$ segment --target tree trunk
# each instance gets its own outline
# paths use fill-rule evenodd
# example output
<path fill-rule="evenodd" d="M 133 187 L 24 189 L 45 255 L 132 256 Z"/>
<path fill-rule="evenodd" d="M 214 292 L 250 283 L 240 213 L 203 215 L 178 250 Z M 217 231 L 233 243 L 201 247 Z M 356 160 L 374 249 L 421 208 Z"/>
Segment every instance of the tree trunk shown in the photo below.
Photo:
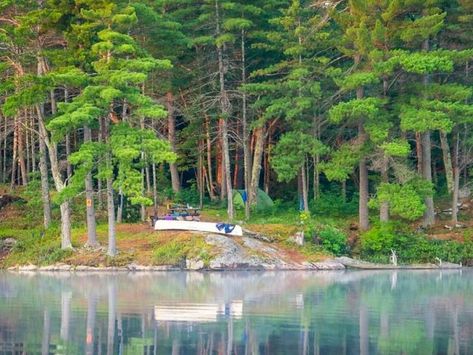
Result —
<path fill-rule="evenodd" d="M 173 101 L 174 101 L 172 93 L 168 92 L 166 95 L 166 103 L 168 114 L 168 139 L 170 143 L 172 152 L 176 152 L 176 140 L 175 121 L 174 108 Z M 180 183 L 179 174 L 177 169 L 177 165 L 174 161 L 170 163 L 170 168 L 172 187 L 174 193 L 178 193 L 180 190 Z"/>
<path fill-rule="evenodd" d="M 431 140 L 430 131 L 428 130 L 422 133 L 422 172 L 423 178 L 429 182 L 432 182 L 432 173 L 431 150 Z M 434 209 L 433 196 L 426 196 L 425 201 L 426 209 L 424 213 L 423 224 L 424 227 L 429 227 L 433 225 L 435 221 L 435 214 Z M 426 39 L 423 43 L 422 47 L 423 51 L 429 51 L 429 39 Z M 424 87 L 429 84 L 430 79 L 428 74 L 425 74 L 423 80 Z"/>
<path fill-rule="evenodd" d="M 14 121 L 13 144 L 12 151 L 13 151 L 12 158 L 11 182 L 10 186 L 12 190 L 13 189 L 16 182 L 17 161 L 17 156 L 18 136 L 18 126 L 17 119 L 15 116 Z"/>
<path fill-rule="evenodd" d="M 231 106 L 225 86 L 225 65 L 223 59 L 223 50 L 222 46 L 218 45 L 217 46 L 218 65 L 219 71 L 220 93 L 220 103 L 222 119 L 222 148 L 224 157 L 225 179 L 227 198 L 227 211 L 229 220 L 233 220 L 234 216 L 233 199 L 233 192 L 231 178 L 231 166 L 229 150 L 228 128 L 227 123 L 229 117 Z M 219 0 L 215 0 L 216 16 L 216 32 L 217 38 L 220 34 L 220 23 Z"/>
<path fill-rule="evenodd" d="M 113 188 L 113 173 L 112 156 L 110 151 L 106 151 L 106 164 L 109 171 L 108 175 L 106 179 L 107 201 L 108 225 L 108 249 L 107 254 L 113 258 L 117 253 L 116 246 L 115 217 L 114 193 Z M 105 118 L 104 123 L 104 134 L 106 138 L 107 144 L 109 139 L 109 123 L 108 118 Z"/>
<path fill-rule="evenodd" d="M 416 142 L 416 146 L 417 166 L 417 170 L 419 174 L 422 174 L 423 161 L 422 144 L 422 138 L 420 133 L 416 132 L 415 134 Z"/>
<path fill-rule="evenodd" d="M 247 114 L 247 98 L 245 90 L 243 90 L 242 95 L 242 134 L 243 142 L 244 174 L 244 187 L 246 195 L 245 208 L 245 217 L 247 220 L 250 218 L 251 210 L 251 206 L 248 198 L 251 182 L 251 153 L 249 145 L 249 134 Z M 241 48 L 242 58 L 241 62 L 242 72 L 242 85 L 246 85 L 246 42 L 245 31 L 243 28 L 241 31 Z"/>
<path fill-rule="evenodd" d="M 306 169 L 305 160 L 301 168 L 301 174 L 302 182 L 301 180 L 302 189 L 302 193 L 303 207 L 305 212 L 309 212 L 308 196 L 307 181 Z"/>
<path fill-rule="evenodd" d="M 94 202 L 94 195 L 93 184 L 92 173 L 89 171 L 85 179 L 86 206 L 87 235 L 87 245 L 95 248 L 98 244 L 96 232 L 96 222 Z M 92 141 L 91 131 L 89 127 L 84 127 L 84 144 Z"/>
<path fill-rule="evenodd" d="M 263 151 L 265 136 L 265 126 L 255 129 L 256 141 L 254 151 L 253 165 L 252 166 L 251 180 L 248 198 L 251 205 L 255 205 L 257 201 L 257 193 L 259 185 L 261 166 L 263 155 Z"/>
<path fill-rule="evenodd" d="M 40 134 L 40 140 L 43 140 L 48 149 L 51 166 L 51 172 L 57 192 L 61 192 L 65 187 L 65 185 L 61 175 L 57 153 L 57 144 L 49 140 L 48 134 L 45 125 L 44 119 L 39 105 L 36 105 L 36 109 L 38 117 L 39 130 Z M 71 225 L 69 205 L 69 201 L 67 200 L 60 205 L 61 217 L 61 245 L 62 249 L 67 249 L 72 248 L 71 239 Z"/>
<path fill-rule="evenodd" d="M 118 194 L 118 204 L 116 216 L 116 222 L 117 224 L 121 224 L 123 220 L 123 216 L 124 198 L 123 193 L 121 188 L 120 187 Z"/>
<path fill-rule="evenodd" d="M 422 133 L 423 169 L 423 178 L 429 182 L 432 182 L 431 154 L 431 142 L 430 131 L 425 131 L 427 132 Z M 425 198 L 426 209 L 424 213 L 423 226 L 425 227 L 429 227 L 433 225 L 435 221 L 434 206 L 433 199 L 432 195 Z"/>
<path fill-rule="evenodd" d="M 448 142 L 447 134 L 445 132 L 439 131 L 441 146 L 443 155 L 443 159 L 447 184 L 448 192 L 450 195 L 453 191 L 453 174 L 454 176 L 453 171 L 452 163 L 451 154 Z"/>
<path fill-rule="evenodd" d="M 210 124 L 208 115 L 206 113 L 205 117 L 206 137 L 206 146 L 207 160 L 208 180 L 210 188 L 209 189 L 209 195 L 211 200 L 214 201 L 216 198 L 214 190 L 214 184 L 212 170 L 212 149 L 211 145 L 210 128 Z"/>
<path fill-rule="evenodd" d="M 346 203 L 347 201 L 347 192 L 346 179 L 341 182 L 342 194 L 341 193 L 342 197 L 343 203 Z"/>
<path fill-rule="evenodd" d="M 66 159 L 67 160 L 66 167 L 66 172 L 68 181 L 71 178 L 72 174 L 72 167 L 70 163 L 69 162 L 69 157 L 71 153 L 71 149 L 70 134 L 66 134 L 65 141 Z"/>
<path fill-rule="evenodd" d="M 49 188 L 48 175 L 47 158 L 46 145 L 40 134 L 39 140 L 39 144 L 40 158 L 39 166 L 41 183 L 41 193 L 43 209 L 43 224 L 45 229 L 48 229 L 51 223 L 51 205 Z"/>
<path fill-rule="evenodd" d="M 25 153 L 24 137 L 24 133 L 21 122 L 24 117 L 20 117 L 17 123 L 18 125 L 18 161 L 20 169 L 21 175 L 21 181 L 23 186 L 26 186 L 28 182 L 28 176 L 24 153 Z"/>
<path fill-rule="evenodd" d="M 454 162 L 453 175 L 454 179 L 453 183 L 452 214 L 452 225 L 455 226 L 458 222 L 458 211 L 459 195 L 460 175 L 461 171 L 460 167 L 459 154 L 459 148 L 460 142 L 459 133 L 457 133 L 456 138 L 454 154 Z"/>
<path fill-rule="evenodd" d="M 313 184 L 313 188 L 314 200 L 316 200 L 320 198 L 320 173 L 319 169 L 320 157 L 318 154 L 313 157 L 314 169 Z"/>
<path fill-rule="evenodd" d="M 389 167 L 389 159 L 385 154 L 382 159 L 383 159 L 381 171 L 381 179 L 383 183 L 388 183 L 389 181 L 388 171 Z M 389 220 L 389 202 L 387 201 L 383 201 L 381 202 L 380 211 L 380 221 L 383 222 L 388 222 Z"/>
<path fill-rule="evenodd" d="M 8 122 L 6 116 L 5 119 L 4 133 L 3 148 L 3 157 L 2 176 L 2 181 L 3 185 L 6 181 L 7 177 L 7 150 L 8 130 Z"/>
<path fill-rule="evenodd" d="M 156 165 L 153 161 L 152 165 L 153 185 L 153 217 L 155 217 L 156 218 L 158 214 L 158 210 L 157 191 L 157 182 L 156 169 Z"/>
<path fill-rule="evenodd" d="M 360 157 L 359 168 L 359 228 L 361 231 L 365 231 L 369 229 L 369 210 L 368 208 L 369 192 L 368 167 L 367 169 L 366 157 Z M 358 128 L 358 134 L 361 140 L 361 144 L 365 143 L 367 139 L 366 134 L 364 128 L 364 122 L 360 121 Z M 362 87 L 356 89 L 356 93 L 357 99 L 362 99 L 364 96 L 364 91 Z"/>

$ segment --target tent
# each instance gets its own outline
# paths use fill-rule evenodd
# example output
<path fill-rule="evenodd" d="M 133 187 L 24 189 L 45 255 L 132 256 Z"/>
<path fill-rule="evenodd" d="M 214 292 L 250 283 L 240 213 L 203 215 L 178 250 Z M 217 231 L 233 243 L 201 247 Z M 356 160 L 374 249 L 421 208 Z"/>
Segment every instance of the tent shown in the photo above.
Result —
<path fill-rule="evenodd" d="M 265 210 L 271 208 L 274 204 L 273 200 L 263 190 L 259 189 L 257 190 L 256 209 L 259 210 Z M 244 209 L 245 205 L 246 198 L 246 194 L 245 190 L 233 190 L 233 204 L 236 209 Z"/>

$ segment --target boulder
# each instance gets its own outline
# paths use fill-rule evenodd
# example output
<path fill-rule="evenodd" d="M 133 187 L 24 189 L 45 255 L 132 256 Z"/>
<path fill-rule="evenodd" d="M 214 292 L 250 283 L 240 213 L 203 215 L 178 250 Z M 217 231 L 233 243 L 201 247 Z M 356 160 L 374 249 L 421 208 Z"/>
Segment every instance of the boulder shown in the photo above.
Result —
<path fill-rule="evenodd" d="M 198 259 L 187 259 L 186 262 L 186 269 L 191 270 L 200 270 L 204 269 L 205 266 L 203 261 Z"/>

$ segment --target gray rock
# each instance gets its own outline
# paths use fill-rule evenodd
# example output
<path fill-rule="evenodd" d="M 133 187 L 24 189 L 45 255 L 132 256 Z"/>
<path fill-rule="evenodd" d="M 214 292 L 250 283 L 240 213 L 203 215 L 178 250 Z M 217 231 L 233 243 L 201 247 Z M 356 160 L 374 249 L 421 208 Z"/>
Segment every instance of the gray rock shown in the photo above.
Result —
<path fill-rule="evenodd" d="M 24 265 L 19 267 L 18 270 L 19 271 L 34 271 L 38 270 L 38 266 L 30 264 L 31 265 Z"/>
<path fill-rule="evenodd" d="M 191 270 L 202 270 L 204 267 L 205 266 L 203 261 L 198 259 L 187 259 L 186 262 L 186 269 Z"/>
<path fill-rule="evenodd" d="M 13 238 L 7 238 L 2 240 L 0 246 L 4 248 L 5 249 L 10 249 L 14 247 L 17 243 L 17 240 Z"/>

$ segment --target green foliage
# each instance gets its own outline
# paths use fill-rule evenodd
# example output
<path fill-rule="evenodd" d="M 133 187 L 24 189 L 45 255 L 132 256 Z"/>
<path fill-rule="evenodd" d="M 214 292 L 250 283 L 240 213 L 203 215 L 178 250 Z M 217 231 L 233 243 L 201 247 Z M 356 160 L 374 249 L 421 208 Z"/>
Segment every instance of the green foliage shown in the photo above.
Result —
<path fill-rule="evenodd" d="M 433 185 L 425 180 L 417 178 L 403 184 L 385 183 L 380 184 L 377 189 L 377 194 L 376 198 L 370 201 L 370 207 L 377 208 L 381 202 L 389 202 L 390 212 L 393 216 L 397 216 L 410 221 L 416 220 L 422 216 L 425 210 L 424 199 L 425 197 L 433 194 Z"/>
<path fill-rule="evenodd" d="M 274 154 L 271 162 L 273 169 L 277 172 L 279 181 L 290 181 L 296 176 L 299 170 L 305 162 L 306 155 L 310 155 L 321 154 L 326 151 L 325 146 L 318 140 L 302 132 L 290 132 L 283 135 L 274 150 Z"/>
<path fill-rule="evenodd" d="M 345 119 L 353 121 L 361 119 L 374 119 L 380 114 L 380 110 L 383 104 L 384 104 L 384 100 L 376 98 L 366 98 L 364 99 L 355 99 L 347 102 L 343 102 L 338 104 L 334 106 L 330 109 L 329 114 L 330 120 L 334 123 L 340 123 Z"/>
<path fill-rule="evenodd" d="M 347 252 L 347 236 L 343 232 L 336 228 L 331 226 L 328 226 L 322 230 L 318 233 L 318 237 L 323 248 L 327 251 L 337 256 L 341 256 Z"/>
<path fill-rule="evenodd" d="M 395 250 L 399 263 L 403 264 L 422 263 L 437 263 L 437 258 L 448 262 L 468 264 L 473 260 L 473 244 L 470 240 L 464 243 L 453 241 L 431 240 L 425 235 L 411 232 L 406 228 L 398 224 L 390 223 L 376 226 L 361 236 L 361 256 L 365 259 L 385 263 L 389 262 L 389 257 L 391 250 Z"/>

